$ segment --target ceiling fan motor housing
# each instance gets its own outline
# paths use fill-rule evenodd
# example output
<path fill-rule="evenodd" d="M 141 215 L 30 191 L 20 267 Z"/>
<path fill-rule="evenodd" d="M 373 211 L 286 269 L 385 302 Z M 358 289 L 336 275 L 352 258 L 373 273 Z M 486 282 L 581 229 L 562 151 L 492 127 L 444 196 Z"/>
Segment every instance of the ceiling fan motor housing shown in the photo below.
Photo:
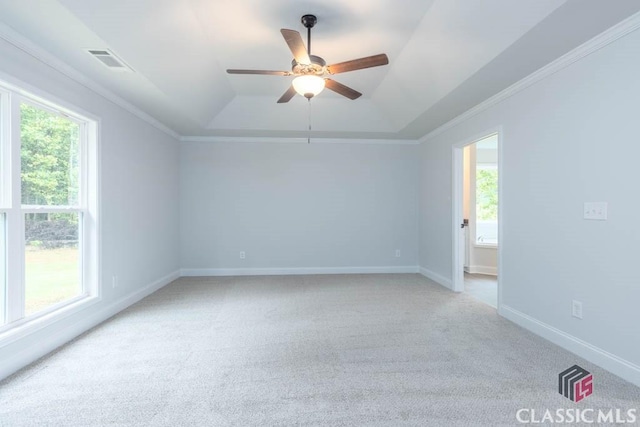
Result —
<path fill-rule="evenodd" d="M 292 60 L 292 70 L 293 74 L 298 75 L 323 75 L 325 72 L 326 61 L 322 58 L 318 56 L 314 55 L 309 55 L 312 64 L 299 64 L 296 60 Z"/>

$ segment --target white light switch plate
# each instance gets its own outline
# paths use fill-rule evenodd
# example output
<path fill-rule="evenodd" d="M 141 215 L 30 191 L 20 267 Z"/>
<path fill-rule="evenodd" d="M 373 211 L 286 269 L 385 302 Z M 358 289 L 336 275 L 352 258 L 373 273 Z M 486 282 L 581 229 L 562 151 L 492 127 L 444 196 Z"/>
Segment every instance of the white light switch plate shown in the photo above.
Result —
<path fill-rule="evenodd" d="M 607 220 L 607 210 L 608 206 L 607 202 L 584 202 L 584 219 L 593 220 Z"/>

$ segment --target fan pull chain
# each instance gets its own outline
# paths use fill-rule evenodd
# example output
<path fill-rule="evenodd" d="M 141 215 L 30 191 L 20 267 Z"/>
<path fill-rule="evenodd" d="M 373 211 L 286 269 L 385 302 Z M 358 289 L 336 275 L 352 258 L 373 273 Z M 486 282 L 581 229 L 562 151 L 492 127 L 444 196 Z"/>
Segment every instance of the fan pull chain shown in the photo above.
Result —
<path fill-rule="evenodd" d="M 308 139 L 308 144 L 310 144 L 311 130 L 311 103 L 310 105 L 311 100 L 312 99 L 308 98 L 308 132 L 309 130 Z"/>

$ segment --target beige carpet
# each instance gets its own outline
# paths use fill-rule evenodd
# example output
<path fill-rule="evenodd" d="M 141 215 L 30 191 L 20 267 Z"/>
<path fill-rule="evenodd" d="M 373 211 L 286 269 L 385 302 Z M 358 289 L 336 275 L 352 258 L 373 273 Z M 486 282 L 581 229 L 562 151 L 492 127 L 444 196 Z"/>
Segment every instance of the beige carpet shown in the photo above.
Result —
<path fill-rule="evenodd" d="M 466 295 L 455 294 L 417 275 L 343 275 L 180 279 L 0 384 L 0 426 L 118 426 L 141 425 L 165 426 L 380 425 L 514 425 L 518 408 L 624 408 L 640 407 L 640 389 L 596 367 L 497 316 L 494 309 Z M 595 393 L 576 405 L 557 392 L 557 374 L 575 363 L 594 373 Z"/>
<path fill-rule="evenodd" d="M 464 292 L 476 299 L 477 299 L 497 309 L 497 299 L 498 294 L 497 285 L 497 277 L 488 275 L 478 274 L 472 274 L 465 272 L 464 275 Z"/>

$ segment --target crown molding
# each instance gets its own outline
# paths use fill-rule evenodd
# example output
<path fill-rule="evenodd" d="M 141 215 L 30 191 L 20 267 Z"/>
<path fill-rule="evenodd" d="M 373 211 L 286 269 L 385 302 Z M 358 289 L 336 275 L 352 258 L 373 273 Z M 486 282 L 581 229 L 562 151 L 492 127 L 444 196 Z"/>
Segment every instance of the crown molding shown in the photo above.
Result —
<path fill-rule="evenodd" d="M 0 38 L 38 60 L 68 77 L 74 81 L 134 115 L 164 133 L 174 138 L 179 140 L 181 136 L 176 132 L 140 109 L 126 101 L 111 91 L 87 77 L 69 65 L 54 56 L 39 46 L 4 23 L 0 23 Z"/>
<path fill-rule="evenodd" d="M 293 144 L 305 144 L 309 143 L 318 144 L 358 144 L 381 145 L 416 145 L 420 142 L 415 139 L 362 139 L 340 138 L 329 138 L 315 137 L 311 136 L 310 140 L 305 137 L 238 137 L 234 136 L 230 137 L 218 136 L 184 136 L 179 139 L 184 142 L 226 143 L 271 143 L 280 144 L 284 143 Z"/>
<path fill-rule="evenodd" d="M 608 29 L 567 53 L 505 89 L 497 94 L 480 103 L 446 123 L 418 139 L 420 144 L 428 141 L 484 111 L 516 94 L 542 80 L 575 63 L 619 39 L 640 28 L 640 11 Z"/>

